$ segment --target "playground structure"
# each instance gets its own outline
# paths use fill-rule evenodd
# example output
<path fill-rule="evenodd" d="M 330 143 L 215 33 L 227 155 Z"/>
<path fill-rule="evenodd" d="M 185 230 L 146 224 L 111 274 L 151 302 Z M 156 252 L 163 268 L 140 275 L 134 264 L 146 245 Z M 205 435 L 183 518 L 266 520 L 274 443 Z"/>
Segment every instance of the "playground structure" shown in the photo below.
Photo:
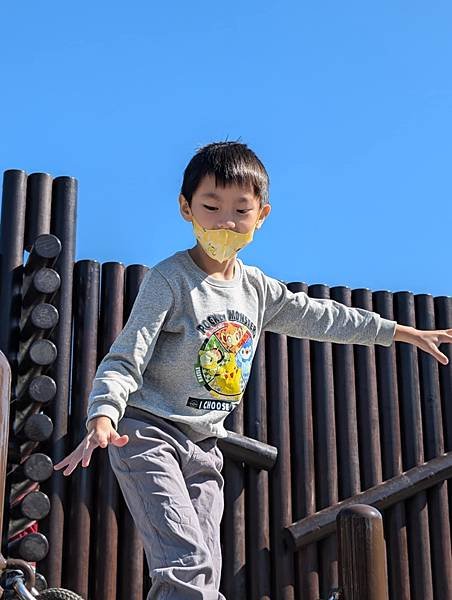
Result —
<path fill-rule="evenodd" d="M 222 527 L 223 565 L 222 590 L 228 599 L 316 600 L 322 598 L 385 600 L 452 600 L 451 516 L 452 434 L 452 366 L 439 366 L 433 358 L 405 344 L 374 348 L 314 342 L 267 333 L 259 341 L 244 401 L 225 421 L 231 437 L 220 443 L 225 456 L 225 511 Z M 74 259 L 77 185 L 75 178 L 7 171 L 4 176 L 1 227 L 0 347 L 8 361 L 2 369 L 2 394 L 9 397 L 8 411 L 0 411 L 0 428 L 10 430 L 8 456 L 0 476 L 5 483 L 2 554 L 7 558 L 22 558 L 36 564 L 50 586 L 70 588 L 87 600 L 142 600 L 149 587 L 140 539 L 110 470 L 106 452 L 97 451 L 92 466 L 67 478 L 56 472 L 44 477 L 49 461 L 58 462 L 83 436 L 87 397 L 97 365 L 126 321 L 147 266 Z M 326 286 L 291 283 L 289 289 L 375 311 L 401 323 L 427 329 L 452 327 L 452 298 Z M 33 518 L 24 514 L 22 505 L 33 492 Z M 4 390 L 10 367 L 11 393 Z M 31 469 L 40 480 L 30 480 Z"/>

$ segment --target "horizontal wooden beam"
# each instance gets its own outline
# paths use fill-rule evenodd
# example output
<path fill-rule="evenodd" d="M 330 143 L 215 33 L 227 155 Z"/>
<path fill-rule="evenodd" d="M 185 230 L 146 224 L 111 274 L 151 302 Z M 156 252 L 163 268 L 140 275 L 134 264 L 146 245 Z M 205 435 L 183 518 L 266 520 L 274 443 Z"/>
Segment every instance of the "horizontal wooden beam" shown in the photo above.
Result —
<path fill-rule="evenodd" d="M 285 528 L 287 542 L 294 551 L 308 544 L 319 540 L 335 532 L 336 524 L 336 518 L 340 510 L 355 504 L 367 504 L 382 510 L 452 477 L 452 451 L 449 451 L 376 486 L 302 519 Z"/>
<path fill-rule="evenodd" d="M 278 452 L 277 448 L 249 437 L 241 435 L 229 430 L 227 438 L 218 438 L 218 446 L 225 456 L 235 461 L 243 462 L 249 466 L 254 467 L 258 469 L 271 470 L 275 463 L 277 458 Z"/>

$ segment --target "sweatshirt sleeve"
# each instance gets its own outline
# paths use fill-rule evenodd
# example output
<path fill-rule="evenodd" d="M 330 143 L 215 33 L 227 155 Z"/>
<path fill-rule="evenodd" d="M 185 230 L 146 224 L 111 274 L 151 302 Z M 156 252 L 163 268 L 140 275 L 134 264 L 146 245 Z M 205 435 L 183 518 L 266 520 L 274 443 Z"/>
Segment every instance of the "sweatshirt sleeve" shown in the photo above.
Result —
<path fill-rule="evenodd" d="M 129 394 L 141 388 L 143 381 L 143 374 L 151 357 L 160 331 L 173 306 L 173 294 L 168 282 L 154 267 L 145 274 L 129 317 L 123 329 L 113 343 L 110 349 L 98 366 L 89 398 L 86 424 L 95 417 L 106 416 L 112 420 L 115 428 L 124 414 Z"/>
<path fill-rule="evenodd" d="M 329 299 L 317 299 L 311 298 L 304 292 L 293 293 L 285 284 L 268 276 L 264 276 L 265 296 L 265 310 L 263 324 L 263 330 L 288 335 L 293 337 L 347 344 L 371 345 L 376 344 L 387 346 L 392 344 L 397 322 L 386 319 L 376 313 L 359 308 L 348 307 L 336 301 Z"/>

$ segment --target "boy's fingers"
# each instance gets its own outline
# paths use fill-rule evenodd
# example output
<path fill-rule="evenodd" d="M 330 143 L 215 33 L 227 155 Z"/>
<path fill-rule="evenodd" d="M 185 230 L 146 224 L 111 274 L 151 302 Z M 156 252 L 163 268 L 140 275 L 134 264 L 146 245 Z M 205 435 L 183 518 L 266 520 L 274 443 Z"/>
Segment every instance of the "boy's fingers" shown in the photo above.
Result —
<path fill-rule="evenodd" d="M 59 470 L 66 466 L 69 463 L 68 456 L 61 461 L 53 466 L 54 470 Z"/>
<path fill-rule="evenodd" d="M 129 440 L 129 437 L 126 435 L 119 436 L 119 435 L 110 441 L 114 446 L 121 447 L 127 444 Z"/>
<path fill-rule="evenodd" d="M 87 467 L 89 466 L 93 450 L 96 448 L 92 447 L 85 452 L 83 454 L 81 462 L 81 466 L 83 467 Z"/>
<path fill-rule="evenodd" d="M 447 365 L 449 361 L 448 357 L 441 352 L 439 350 L 435 344 L 433 344 L 428 350 L 428 352 L 438 360 L 441 364 L 446 365 Z"/>

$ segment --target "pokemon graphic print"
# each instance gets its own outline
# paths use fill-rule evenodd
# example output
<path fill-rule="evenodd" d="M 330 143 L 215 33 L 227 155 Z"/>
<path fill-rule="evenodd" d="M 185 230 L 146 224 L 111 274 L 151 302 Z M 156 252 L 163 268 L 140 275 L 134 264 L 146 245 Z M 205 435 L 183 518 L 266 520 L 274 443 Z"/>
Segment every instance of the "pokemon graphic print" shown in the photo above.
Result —
<path fill-rule="evenodd" d="M 197 407 L 207 409 L 211 407 L 228 411 L 232 410 L 231 402 L 240 402 L 249 377 L 253 355 L 253 335 L 256 331 L 256 326 L 244 315 L 228 309 L 227 314 L 219 314 L 210 315 L 196 328 L 207 335 L 198 353 L 198 361 L 195 368 L 197 380 L 214 398 L 222 399 L 227 398 L 228 402 L 210 404 L 206 402 Z M 189 406 L 196 406 L 197 402 L 191 402 Z M 233 321 L 235 316 L 238 321 Z"/>
<path fill-rule="evenodd" d="M 396 322 L 381 318 L 378 314 L 360 309 L 347 307 L 332 300 L 312 299 L 302 292 L 294 294 L 281 282 L 265 275 L 258 268 L 245 265 L 239 258 L 233 279 L 224 281 L 208 275 L 198 267 L 187 251 L 180 251 L 156 265 L 146 273 L 127 323 L 98 367 L 89 400 L 88 421 L 97 416 L 109 416 L 116 428 L 128 405 L 176 422 L 195 441 L 212 436 L 223 437 L 227 435 L 223 422 L 227 415 L 242 399 L 250 373 L 253 358 L 260 334 L 265 330 L 301 338 L 348 343 L 391 345 Z"/>

